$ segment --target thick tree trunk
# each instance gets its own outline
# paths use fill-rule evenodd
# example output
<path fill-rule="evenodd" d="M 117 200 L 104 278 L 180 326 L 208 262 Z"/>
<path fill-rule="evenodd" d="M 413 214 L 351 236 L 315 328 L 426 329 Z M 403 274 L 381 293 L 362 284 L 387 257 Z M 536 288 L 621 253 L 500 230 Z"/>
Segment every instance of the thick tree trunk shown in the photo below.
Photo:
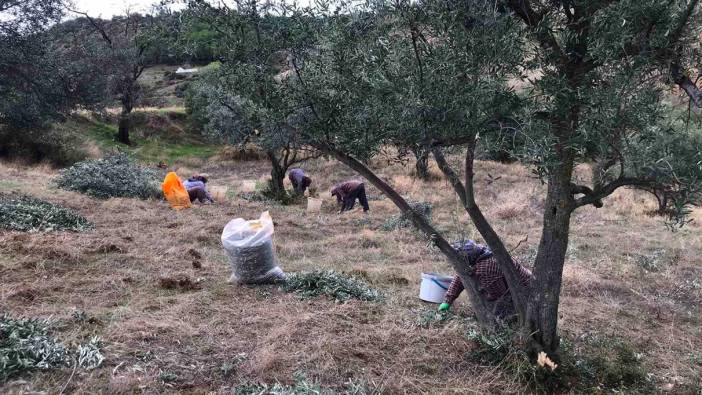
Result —
<path fill-rule="evenodd" d="M 426 180 L 429 178 L 429 150 L 421 148 L 413 149 L 416 160 L 415 167 L 415 171 L 416 175 L 419 179 Z"/>
<path fill-rule="evenodd" d="M 116 137 L 118 142 L 128 145 L 132 145 L 131 144 L 129 136 L 130 122 L 130 113 L 123 111 L 120 116 L 118 123 L 118 133 Z"/>
<path fill-rule="evenodd" d="M 654 191 L 653 193 L 656 198 L 659 206 L 658 211 L 659 214 L 663 214 L 667 212 L 668 208 L 668 198 L 666 194 L 664 192 L 655 190 Z"/>
<path fill-rule="evenodd" d="M 557 330 L 559 299 L 561 289 L 563 268 L 567 251 L 569 237 L 570 219 L 575 204 L 569 187 L 572 173 L 572 166 L 567 163 L 560 166 L 556 173 L 549 178 L 548 190 L 546 200 L 542 233 L 533 273 L 534 277 L 530 287 L 531 291 L 527 307 L 525 327 L 526 331 L 531 337 L 532 352 L 544 351 L 548 354 L 554 355 L 558 349 L 560 341 Z"/>
<path fill-rule="evenodd" d="M 281 166 L 278 157 L 274 151 L 268 151 L 267 155 L 272 166 L 271 171 L 270 193 L 277 199 L 282 198 L 286 192 L 284 186 L 285 169 Z"/>

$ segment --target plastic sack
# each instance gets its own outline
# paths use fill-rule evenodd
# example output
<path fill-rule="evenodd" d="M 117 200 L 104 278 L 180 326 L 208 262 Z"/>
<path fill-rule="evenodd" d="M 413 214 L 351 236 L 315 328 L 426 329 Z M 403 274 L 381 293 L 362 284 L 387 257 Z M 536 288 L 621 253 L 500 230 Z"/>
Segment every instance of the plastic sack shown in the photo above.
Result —
<path fill-rule="evenodd" d="M 278 264 L 273 244 L 273 221 L 268 211 L 265 211 L 258 220 L 247 221 L 241 218 L 233 219 L 225 226 L 221 238 L 222 244 L 228 256 L 232 272 L 229 281 L 236 284 L 255 284 L 270 283 L 282 280 L 286 277 Z"/>
<path fill-rule="evenodd" d="M 178 210 L 191 207 L 189 195 L 182 182 L 175 172 L 169 172 L 166 176 L 162 185 L 162 189 L 165 197 L 173 209 Z"/>

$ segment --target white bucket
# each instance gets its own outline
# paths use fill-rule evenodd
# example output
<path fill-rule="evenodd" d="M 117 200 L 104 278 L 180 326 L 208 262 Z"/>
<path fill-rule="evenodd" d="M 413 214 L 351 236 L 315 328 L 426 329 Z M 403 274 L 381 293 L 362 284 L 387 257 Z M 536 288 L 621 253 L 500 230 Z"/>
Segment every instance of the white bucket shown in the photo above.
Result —
<path fill-rule="evenodd" d="M 320 212 L 321 210 L 323 200 L 318 198 L 308 197 L 307 202 L 307 211 L 310 212 Z"/>
<path fill-rule="evenodd" d="M 421 275 L 422 279 L 420 287 L 420 291 L 419 298 L 425 301 L 435 303 L 443 303 L 444 297 L 453 278 L 449 276 L 445 276 L 432 273 L 422 273 Z"/>

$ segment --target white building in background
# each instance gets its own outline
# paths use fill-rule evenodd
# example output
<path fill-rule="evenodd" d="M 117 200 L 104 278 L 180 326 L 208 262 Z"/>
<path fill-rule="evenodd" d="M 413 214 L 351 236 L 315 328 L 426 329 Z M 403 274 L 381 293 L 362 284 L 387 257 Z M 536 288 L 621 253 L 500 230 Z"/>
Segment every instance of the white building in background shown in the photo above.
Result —
<path fill-rule="evenodd" d="M 198 69 L 196 68 L 185 69 L 181 67 L 180 67 L 176 70 L 176 74 L 190 74 L 198 72 Z"/>

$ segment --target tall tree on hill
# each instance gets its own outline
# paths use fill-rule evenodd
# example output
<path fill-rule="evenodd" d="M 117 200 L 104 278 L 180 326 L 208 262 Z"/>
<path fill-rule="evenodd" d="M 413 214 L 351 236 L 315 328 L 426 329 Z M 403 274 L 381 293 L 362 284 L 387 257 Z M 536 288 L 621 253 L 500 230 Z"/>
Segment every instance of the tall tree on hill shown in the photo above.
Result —
<path fill-rule="evenodd" d="M 22 2 L 0 0 L 0 125 L 18 129 L 41 127 L 45 122 L 59 118 L 67 111 L 79 104 L 88 105 L 96 100 L 95 92 L 91 90 L 91 83 L 98 82 L 90 78 L 93 70 L 80 57 L 82 48 L 66 50 L 48 31 L 51 25 L 58 22 L 64 14 L 65 0 L 31 0 Z"/>
<path fill-rule="evenodd" d="M 482 299 L 466 265 L 441 232 L 415 212 L 391 185 L 362 163 L 386 144 L 396 140 L 398 132 L 429 148 L 477 230 L 492 249 L 508 283 L 522 333 L 531 351 L 555 354 L 559 348 L 558 309 L 572 213 L 585 206 L 601 207 L 604 199 L 620 187 L 680 183 L 689 192 L 702 190 L 700 178 L 670 163 L 664 167 L 666 152 L 659 149 L 660 137 L 671 130 L 666 127 L 668 109 L 663 103 L 667 81 L 679 85 L 697 105 L 701 101 L 698 89 L 683 71 L 685 62 L 694 52 L 697 0 L 671 2 L 630 0 L 614 1 L 409 1 L 376 2 L 376 8 L 346 9 L 328 18 L 328 29 L 321 32 L 320 49 L 308 57 L 300 78 L 297 106 L 309 108 L 306 124 L 299 128 L 309 142 L 354 169 L 385 193 L 443 252 L 465 282 L 478 320 L 488 329 L 496 326 L 489 304 Z M 521 284 L 508 249 L 474 198 L 475 149 L 485 135 L 506 132 L 524 134 L 526 144 L 513 150 L 547 185 L 540 242 L 534 264 L 532 283 L 527 288 Z M 420 63 L 412 64 L 392 44 L 403 37 L 396 29 L 377 28 L 402 16 L 406 8 L 413 8 L 424 16 L 420 29 L 424 74 L 432 83 L 420 86 L 414 78 L 397 78 Z M 404 94 L 428 89 L 436 112 L 433 117 L 414 116 L 426 128 L 397 128 L 397 113 L 413 106 L 421 95 Z M 603 176 L 588 186 L 573 177 L 576 164 L 593 163 Z M 692 145 L 690 150 L 678 151 L 702 171 L 702 147 Z M 508 80 L 531 75 L 527 88 L 515 93 Z M 463 171 L 456 170 L 447 157 L 447 151 L 464 154 Z"/>
<path fill-rule="evenodd" d="M 0 1 L 0 155 L 15 155 L 19 153 L 39 161 L 47 154 L 46 147 L 42 139 L 50 122 L 60 120 L 69 112 L 78 106 L 93 106 L 101 103 L 105 80 L 99 77 L 93 64 L 86 60 L 93 52 L 89 45 L 71 45 L 56 34 L 53 28 L 64 15 L 65 1 L 55 0 Z"/>
<path fill-rule="evenodd" d="M 147 65 L 147 50 L 151 42 L 148 36 L 143 34 L 145 20 L 141 15 L 128 12 L 123 16 L 115 17 L 110 21 L 106 21 L 90 17 L 86 12 L 72 11 L 78 14 L 84 16 L 93 28 L 98 40 L 102 40 L 103 44 L 101 53 L 94 59 L 108 77 L 110 94 L 115 95 L 121 106 L 121 111 L 119 116 L 116 140 L 124 144 L 130 145 L 130 115 L 132 111 L 139 103 L 142 97 L 143 89 L 139 80 Z"/>
<path fill-rule="evenodd" d="M 221 67 L 212 75 L 197 82 L 191 91 L 193 103 L 207 106 L 205 128 L 212 134 L 233 144 L 255 143 L 264 150 L 271 164 L 270 194 L 282 200 L 286 195 L 283 183 L 288 168 L 318 154 L 305 145 L 293 125 L 298 114 L 290 94 L 291 77 L 301 66 L 302 55 L 313 48 L 309 29 L 315 25 L 315 20 L 305 17 L 304 12 L 293 12 L 284 2 L 247 0 L 236 2 L 232 9 L 223 3 L 216 7 L 205 1 L 191 1 L 189 12 L 198 15 L 200 22 L 207 22 L 220 38 L 223 55 Z"/>

